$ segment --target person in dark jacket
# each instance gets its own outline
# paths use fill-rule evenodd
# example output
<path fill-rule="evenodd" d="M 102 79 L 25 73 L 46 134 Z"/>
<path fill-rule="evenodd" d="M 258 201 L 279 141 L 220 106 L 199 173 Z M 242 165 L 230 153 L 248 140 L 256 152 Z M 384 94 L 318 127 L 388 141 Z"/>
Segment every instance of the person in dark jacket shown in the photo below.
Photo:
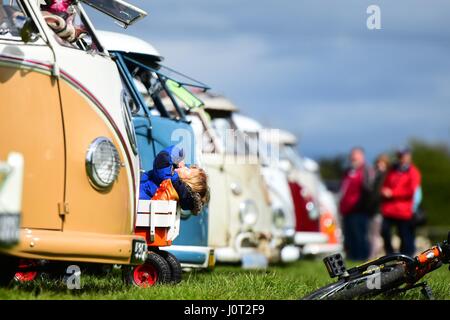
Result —
<path fill-rule="evenodd" d="M 188 210 L 197 215 L 201 211 L 203 206 L 208 200 L 208 195 L 207 176 L 203 169 L 196 166 L 187 167 L 183 162 L 184 156 L 183 149 L 174 146 L 170 146 L 159 153 L 154 160 L 153 169 L 147 172 L 141 173 L 140 190 L 140 200 L 151 200 L 155 195 L 163 182 L 170 180 L 171 184 L 177 193 L 180 206 L 183 210 Z"/>
<path fill-rule="evenodd" d="M 352 148 L 350 155 L 351 168 L 345 174 L 341 187 L 341 199 L 339 205 L 340 212 L 343 218 L 344 245 L 348 258 L 352 260 L 366 260 L 369 255 L 368 227 L 369 217 L 367 206 L 368 197 L 371 191 L 372 175 L 370 168 L 366 165 L 365 158 L 365 152 L 361 147 Z"/>
<path fill-rule="evenodd" d="M 421 175 L 419 171 L 412 162 L 412 155 L 409 148 L 403 148 L 398 150 L 397 155 L 398 161 L 389 171 L 385 179 L 381 192 L 383 199 L 382 198 L 381 210 L 383 217 L 382 233 L 386 254 L 390 254 L 394 252 L 391 241 L 391 230 L 394 225 L 397 228 L 401 241 L 400 253 L 411 256 L 415 254 L 415 228 L 412 222 L 413 218 L 413 203 L 414 195 L 421 182 Z"/>

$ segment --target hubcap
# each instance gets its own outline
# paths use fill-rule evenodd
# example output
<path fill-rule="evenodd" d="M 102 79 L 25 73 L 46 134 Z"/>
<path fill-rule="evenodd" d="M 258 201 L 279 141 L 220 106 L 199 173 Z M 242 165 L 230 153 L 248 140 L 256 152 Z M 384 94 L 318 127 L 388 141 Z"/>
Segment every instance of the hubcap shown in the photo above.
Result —
<path fill-rule="evenodd" d="M 15 279 L 20 282 L 29 282 L 35 280 L 37 276 L 38 272 L 36 271 L 20 271 L 20 270 L 24 270 L 37 265 L 36 264 L 35 262 L 31 260 L 21 260 L 19 264 L 19 270 L 16 274 L 15 275 Z"/>
<path fill-rule="evenodd" d="M 140 286 L 141 287 L 149 287 L 155 285 L 158 279 L 158 273 L 156 269 L 153 265 L 147 264 L 146 264 L 135 267 L 133 273 L 133 279 L 136 285 Z"/>

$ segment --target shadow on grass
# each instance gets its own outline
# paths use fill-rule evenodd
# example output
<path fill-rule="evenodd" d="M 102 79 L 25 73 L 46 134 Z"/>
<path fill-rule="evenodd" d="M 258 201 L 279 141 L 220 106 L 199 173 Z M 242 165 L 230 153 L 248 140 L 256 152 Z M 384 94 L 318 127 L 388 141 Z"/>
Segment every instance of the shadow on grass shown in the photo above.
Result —
<path fill-rule="evenodd" d="M 86 275 L 81 277 L 81 290 L 73 289 L 69 289 L 66 281 L 62 277 L 56 277 L 42 276 L 34 281 L 26 282 L 15 282 L 11 285 L 11 289 L 15 291 L 20 291 L 29 293 L 37 297 L 43 293 L 54 295 L 56 296 L 65 294 L 69 294 L 75 296 L 80 296 L 84 294 L 94 293 L 97 294 L 107 294 L 116 291 L 123 291 L 132 288 L 126 285 L 122 280 L 121 275 L 111 271 L 111 273 L 101 277 L 97 277 L 92 275 Z"/>

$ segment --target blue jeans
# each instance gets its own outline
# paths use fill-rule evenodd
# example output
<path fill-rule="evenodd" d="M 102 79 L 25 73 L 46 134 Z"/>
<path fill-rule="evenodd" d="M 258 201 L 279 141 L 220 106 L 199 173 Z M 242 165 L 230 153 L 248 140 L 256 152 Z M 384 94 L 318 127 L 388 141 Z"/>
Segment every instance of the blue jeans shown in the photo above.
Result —
<path fill-rule="evenodd" d="M 394 225 L 397 228 L 401 242 L 400 253 L 410 256 L 414 255 L 416 250 L 415 245 L 415 229 L 413 225 L 411 220 L 403 220 L 388 218 L 384 218 L 382 226 L 382 235 L 384 242 L 384 246 L 386 254 L 390 254 L 394 253 L 391 241 L 391 230 Z"/>
<path fill-rule="evenodd" d="M 352 213 L 343 217 L 344 246 L 347 254 L 347 258 L 351 260 L 367 260 L 369 256 L 370 252 L 370 247 L 368 237 L 368 232 L 369 218 L 368 214 L 364 213 Z"/>

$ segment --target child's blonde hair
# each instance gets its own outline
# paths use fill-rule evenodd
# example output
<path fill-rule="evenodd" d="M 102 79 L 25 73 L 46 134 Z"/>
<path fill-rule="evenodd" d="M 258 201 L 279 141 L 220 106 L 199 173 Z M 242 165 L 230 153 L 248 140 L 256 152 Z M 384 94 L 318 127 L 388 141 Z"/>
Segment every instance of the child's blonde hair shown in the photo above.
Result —
<path fill-rule="evenodd" d="M 195 202 L 195 207 L 192 211 L 195 213 L 199 213 L 204 205 L 209 202 L 209 196 L 208 177 L 204 169 L 201 168 L 196 165 L 190 166 L 190 170 L 195 170 L 196 173 L 191 174 L 189 178 L 183 177 L 185 178 L 180 177 L 181 181 L 187 185 L 191 191 L 194 199 L 196 203 Z"/>

